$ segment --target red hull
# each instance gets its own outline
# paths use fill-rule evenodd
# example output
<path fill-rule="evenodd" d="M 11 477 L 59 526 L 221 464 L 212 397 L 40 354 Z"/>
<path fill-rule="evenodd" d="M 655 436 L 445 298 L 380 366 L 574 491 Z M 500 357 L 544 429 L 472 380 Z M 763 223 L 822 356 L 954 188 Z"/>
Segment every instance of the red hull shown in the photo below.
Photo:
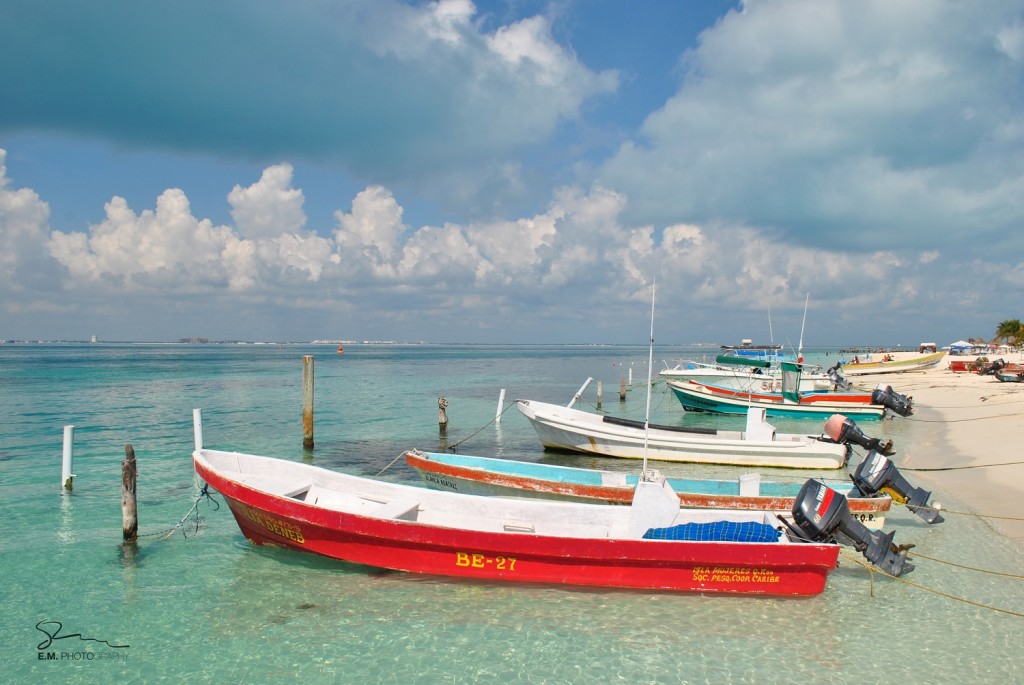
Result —
<path fill-rule="evenodd" d="M 265 493 L 218 473 L 197 459 L 195 464 L 198 475 L 224 495 L 244 535 L 256 544 L 270 544 L 380 568 L 481 580 L 548 583 L 623 588 L 795 596 L 812 595 L 823 592 L 828 574 L 836 567 L 839 550 L 837 545 L 765 543 L 691 542 L 600 538 L 567 538 L 515 532 L 492 533 L 359 515 L 318 507 L 292 498 Z"/>

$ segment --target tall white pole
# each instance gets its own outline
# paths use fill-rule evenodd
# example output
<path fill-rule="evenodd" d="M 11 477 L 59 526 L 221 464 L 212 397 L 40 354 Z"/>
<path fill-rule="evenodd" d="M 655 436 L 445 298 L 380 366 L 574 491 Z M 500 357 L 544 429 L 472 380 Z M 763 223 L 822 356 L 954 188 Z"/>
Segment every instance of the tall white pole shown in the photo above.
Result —
<path fill-rule="evenodd" d="M 798 347 L 798 364 L 803 362 L 802 348 L 803 350 L 803 341 L 804 329 L 806 321 L 807 310 L 809 301 L 809 293 L 808 291 L 805 301 L 805 307 L 804 311 L 800 337 Z"/>
<path fill-rule="evenodd" d="M 650 334 L 649 357 L 647 386 L 646 403 L 645 426 L 643 456 L 642 474 L 646 474 L 647 470 L 649 422 L 651 397 L 652 370 L 653 364 L 654 326 L 654 314 L 656 283 L 656 277 L 652 283 L 652 302 L 651 313 Z"/>
<path fill-rule="evenodd" d="M 62 493 L 72 491 L 73 472 L 73 459 L 74 425 L 64 425 L 63 442 L 63 460 L 62 464 L 61 489 Z"/>

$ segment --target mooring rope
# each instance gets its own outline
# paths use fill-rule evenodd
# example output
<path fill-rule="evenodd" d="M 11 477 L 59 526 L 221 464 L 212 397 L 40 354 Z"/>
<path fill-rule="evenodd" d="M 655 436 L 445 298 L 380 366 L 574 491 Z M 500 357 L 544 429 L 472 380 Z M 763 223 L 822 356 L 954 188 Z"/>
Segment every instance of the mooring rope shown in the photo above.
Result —
<path fill-rule="evenodd" d="M 374 476 L 375 478 L 380 476 L 398 461 L 407 451 L 402 451 L 389 463 Z"/>
<path fill-rule="evenodd" d="M 198 504 L 205 498 L 208 500 L 214 511 L 219 510 L 220 504 L 209 492 L 209 484 L 204 484 L 187 514 L 174 526 L 164 531 L 157 533 L 152 533 L 138 536 L 139 538 L 148 537 L 155 537 L 163 539 L 169 538 L 175 531 L 181 528 L 184 536 L 188 537 L 183 526 L 186 520 L 195 512 L 195 531 L 198 532 L 200 521 L 200 517 L 198 513 Z"/>
<path fill-rule="evenodd" d="M 1017 612 L 985 604 L 957 596 L 907 580 L 906 578 L 894 576 L 871 565 L 844 550 L 840 550 L 841 555 L 846 559 L 862 566 L 871 573 L 872 594 L 873 596 L 874 574 L 877 573 L 910 586 L 956 601 L 982 608 L 1019 617 L 1024 617 L 1024 613 Z"/>
<path fill-rule="evenodd" d="M 501 416 L 515 405 L 518 402 L 514 401 L 507 404 L 505 408 L 490 421 L 482 426 L 477 430 L 463 439 L 448 446 L 446 451 L 457 452 L 458 446 L 474 437 L 488 427 L 498 421 Z"/>
<path fill-rule="evenodd" d="M 936 511 L 943 514 L 951 514 L 984 518 L 1019 521 L 1024 519 L 1024 517 L 992 515 L 965 511 L 952 510 L 941 507 L 933 507 L 922 505 L 909 505 L 905 502 L 896 502 L 894 499 L 893 503 L 898 506 L 912 506 L 916 509 L 931 511 Z"/>
<path fill-rule="evenodd" d="M 952 419 L 924 419 L 912 416 L 902 417 L 905 420 L 913 422 L 930 423 L 953 423 L 977 421 L 997 418 L 1018 417 L 1022 415 L 1018 412 L 1013 413 L 966 418 Z M 974 408 L 972 407 L 962 407 L 965 408 Z"/>
<path fill-rule="evenodd" d="M 981 468 L 1016 465 L 1024 464 L 1024 461 L 1016 461 L 1012 462 L 1007 462 L 987 464 L 981 464 L 957 466 L 945 467 L 916 468 L 904 467 L 900 467 L 900 471 L 931 472 L 944 471 L 963 470 L 975 468 Z"/>
<path fill-rule="evenodd" d="M 915 551 L 913 556 L 922 558 L 939 563 L 967 570 L 988 574 L 1012 578 L 1020 580 L 1024 580 L 1024 575 L 996 571 L 963 565 L 958 563 L 940 559 L 919 553 Z"/>

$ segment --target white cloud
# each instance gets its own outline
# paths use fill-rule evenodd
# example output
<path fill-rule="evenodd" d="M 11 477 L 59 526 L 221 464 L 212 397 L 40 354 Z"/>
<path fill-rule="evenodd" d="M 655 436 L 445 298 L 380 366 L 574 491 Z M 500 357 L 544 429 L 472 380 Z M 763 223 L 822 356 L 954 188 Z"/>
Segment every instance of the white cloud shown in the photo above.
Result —
<path fill-rule="evenodd" d="M 787 242 L 827 246 L 879 245 L 903 249 L 938 239 L 947 248 L 961 243 L 968 232 L 991 239 L 1007 235 L 1024 208 L 1024 158 L 1021 154 L 1019 83 L 1024 76 L 1024 63 L 1017 57 L 1022 13 L 1018 2 L 994 0 L 968 4 L 940 1 L 846 3 L 839 0 L 779 0 L 775 2 L 748 2 L 702 33 L 699 44 L 684 58 L 686 74 L 677 93 L 647 119 L 636 139 L 624 145 L 597 175 L 603 183 L 630 196 L 630 220 L 659 223 L 726 221 L 773 228 Z"/>
<path fill-rule="evenodd" d="M 293 169 L 290 164 L 278 164 L 264 170 L 259 181 L 246 188 L 236 185 L 228 195 L 228 200 L 232 207 L 231 214 L 238 232 L 248 238 L 268 237 L 301 231 L 306 222 L 303 206 L 304 198 L 302 191 L 291 187 Z"/>
<path fill-rule="evenodd" d="M 38 277 L 45 276 L 40 270 L 50 271 L 46 263 L 44 247 L 48 229 L 49 207 L 33 190 L 25 188 L 13 190 L 9 187 L 11 183 L 6 170 L 6 150 L 0 148 L 0 230 L 0 293 L 17 293 L 19 298 L 27 290 L 31 291 Z M 4 296 L 5 303 L 11 306 L 10 297 Z"/>
<path fill-rule="evenodd" d="M 852 257 L 847 251 L 783 245 L 772 232 L 738 223 L 676 224 L 663 228 L 631 225 L 623 219 L 627 197 L 600 186 L 558 188 L 546 212 L 518 219 L 421 227 L 412 231 L 403 222 L 404 209 L 388 188 L 371 185 L 353 198 L 350 214 L 338 210 L 333 240 L 300 229 L 294 220 L 291 231 L 245 239 L 236 228 L 195 217 L 184 191 L 169 188 L 158 196 L 155 209 L 135 212 L 118 196 L 106 204 L 105 219 L 84 232 L 49 231 L 45 204 L 29 189 L 11 190 L 5 172 L 0 178 L 0 235 L 8 249 L 2 257 L 7 290 L 11 292 L 10 274 L 23 272 L 36 251 L 63 270 L 63 292 L 12 299 L 4 305 L 8 315 L 22 317 L 63 311 L 97 320 L 116 316 L 107 303 L 116 295 L 120 307 L 135 302 L 135 317 L 161 317 L 171 310 L 190 321 L 217 322 L 238 319 L 238 311 L 272 311 L 284 323 L 304 311 L 378 321 L 375 325 L 418 325 L 429 319 L 434 330 L 453 330 L 464 325 L 497 332 L 507 320 L 524 322 L 515 333 L 536 341 L 553 332 L 540 322 L 557 322 L 564 335 L 580 329 L 599 340 L 622 330 L 623 322 L 641 317 L 652 277 L 657 276 L 662 297 L 659 314 L 679 331 L 701 323 L 700 310 L 716 312 L 703 326 L 720 327 L 723 320 L 762 318 L 762 311 L 794 309 L 809 292 L 814 306 L 827 310 L 831 329 L 837 316 L 853 327 L 868 325 L 851 313 L 866 310 L 898 318 L 902 307 L 941 315 L 933 300 L 939 294 L 956 306 L 959 295 L 983 284 L 1019 288 L 1021 266 L 994 263 L 950 264 L 937 248 L 907 254 L 879 251 Z M 253 185 L 245 201 L 235 192 L 233 207 L 256 197 L 266 216 L 296 216 L 290 170 L 275 181 Z M 956 289 L 936 289 L 937 279 L 956 279 Z M 287 165 L 268 168 L 262 179 L 271 179 Z"/>
<path fill-rule="evenodd" d="M 396 276 L 395 263 L 401 249 L 400 238 L 407 228 L 402 222 L 403 210 L 395 200 L 391 192 L 382 186 L 371 186 L 359 193 L 353 201 L 351 214 L 347 214 L 340 210 L 335 212 L 336 226 L 334 230 L 334 239 L 344 264 L 358 273 L 365 269 L 374 275 L 392 278 Z"/>

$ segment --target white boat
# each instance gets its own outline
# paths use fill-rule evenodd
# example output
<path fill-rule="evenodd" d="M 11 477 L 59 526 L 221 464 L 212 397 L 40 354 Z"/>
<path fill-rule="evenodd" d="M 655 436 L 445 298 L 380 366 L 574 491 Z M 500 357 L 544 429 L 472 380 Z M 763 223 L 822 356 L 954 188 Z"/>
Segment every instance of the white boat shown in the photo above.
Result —
<path fill-rule="evenodd" d="M 887 355 L 880 360 L 868 362 L 863 362 L 856 358 L 854 362 L 843 364 L 841 368 L 844 375 L 853 376 L 862 375 L 921 371 L 938 365 L 946 354 L 945 350 L 935 353 L 900 359 L 886 359 Z"/>
<path fill-rule="evenodd" d="M 516 407 L 530 422 L 544 447 L 613 457 L 643 459 L 646 451 L 647 458 L 661 461 L 722 464 L 744 466 L 828 469 L 839 468 L 846 464 L 851 448 L 823 435 L 777 434 L 774 427 L 765 421 L 764 409 L 752 409 L 747 415 L 745 431 L 651 425 L 645 435 L 644 422 L 601 415 L 552 404 L 520 399 Z"/>
<path fill-rule="evenodd" d="M 674 367 L 662 370 L 658 373 L 662 380 L 684 382 L 691 380 L 706 385 L 714 385 L 749 392 L 781 392 L 782 380 L 780 368 L 765 362 L 726 355 L 719 355 L 714 364 L 710 364 L 686 359 Z M 845 380 L 835 372 L 829 373 L 817 367 L 813 369 L 805 369 L 800 378 L 799 392 L 803 393 L 832 391 L 838 384 L 843 385 Z"/>

